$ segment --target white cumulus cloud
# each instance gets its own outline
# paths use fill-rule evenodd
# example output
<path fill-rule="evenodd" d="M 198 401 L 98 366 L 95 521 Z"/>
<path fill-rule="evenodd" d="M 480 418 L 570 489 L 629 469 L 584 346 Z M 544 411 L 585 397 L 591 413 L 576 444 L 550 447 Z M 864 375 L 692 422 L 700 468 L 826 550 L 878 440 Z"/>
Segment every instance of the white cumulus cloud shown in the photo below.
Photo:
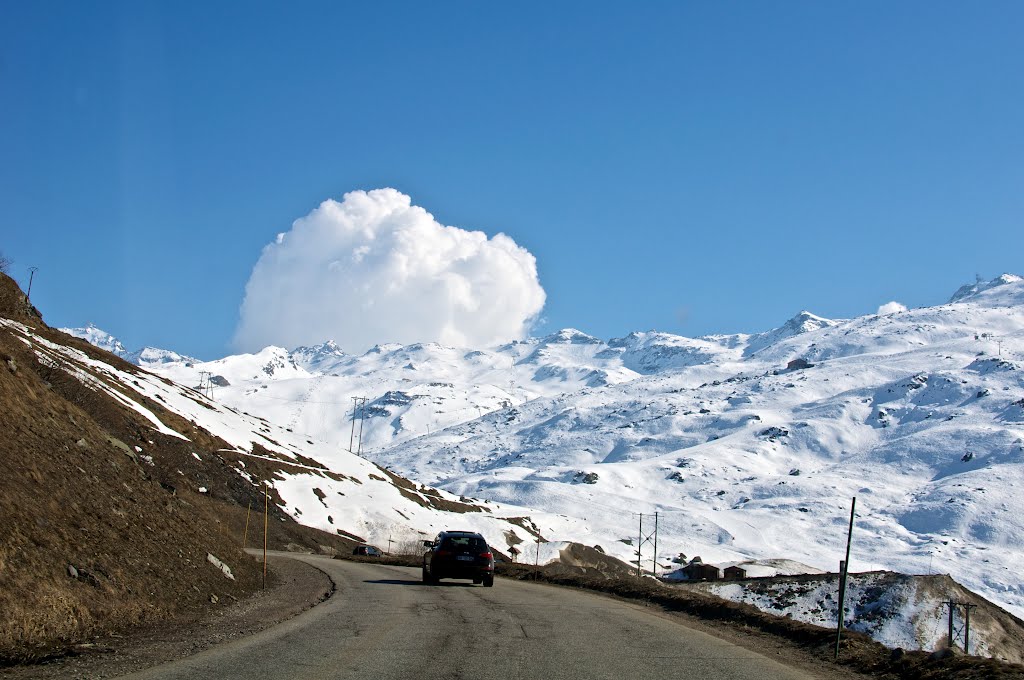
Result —
<path fill-rule="evenodd" d="M 489 239 L 482 231 L 470 231 L 440 224 L 425 209 L 411 204 L 411 198 L 392 188 L 346 193 L 342 201 L 327 200 L 264 248 L 247 284 L 234 341 L 238 350 L 254 351 L 271 344 L 290 348 L 334 340 L 348 352 L 358 352 L 380 343 L 437 342 L 455 346 L 482 347 L 524 337 L 544 305 L 546 295 L 539 282 L 534 256 L 501 232 Z"/>
<path fill-rule="evenodd" d="M 907 307 L 899 302 L 892 301 L 882 305 L 878 308 L 877 315 L 881 316 L 884 315 L 907 311 Z"/>

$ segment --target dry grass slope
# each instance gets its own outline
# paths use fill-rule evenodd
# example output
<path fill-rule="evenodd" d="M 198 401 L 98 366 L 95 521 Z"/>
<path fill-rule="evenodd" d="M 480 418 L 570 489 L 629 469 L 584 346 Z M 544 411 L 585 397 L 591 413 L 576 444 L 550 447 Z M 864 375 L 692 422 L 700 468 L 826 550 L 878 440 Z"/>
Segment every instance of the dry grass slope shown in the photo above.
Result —
<path fill-rule="evenodd" d="M 190 442 L 158 434 L 141 416 L 82 384 L 65 369 L 78 367 L 43 364 L 21 337 L 3 328 L 0 335 L 0 557 L 0 665 L 31 661 L 65 653 L 90 637 L 244 597 L 260 586 L 262 569 L 240 549 L 248 504 L 262 511 L 263 500 L 256 487 L 241 478 L 217 451 L 227 445 L 150 401 L 147 405 L 169 426 L 190 436 Z M 26 324 L 48 340 L 71 346 L 128 372 L 141 370 L 100 350 L 48 328 L 11 279 L 0 273 L 0 316 Z M 301 546 L 313 550 L 347 549 L 351 542 L 301 526 L 275 509 L 269 547 Z M 276 467 L 270 462 L 248 468 L 258 480 L 272 477 Z M 206 558 L 210 553 L 231 567 L 232 580 Z M 143 449 L 153 462 L 136 454 L 135 446 Z M 198 486 L 207 485 L 212 494 L 198 494 Z"/>

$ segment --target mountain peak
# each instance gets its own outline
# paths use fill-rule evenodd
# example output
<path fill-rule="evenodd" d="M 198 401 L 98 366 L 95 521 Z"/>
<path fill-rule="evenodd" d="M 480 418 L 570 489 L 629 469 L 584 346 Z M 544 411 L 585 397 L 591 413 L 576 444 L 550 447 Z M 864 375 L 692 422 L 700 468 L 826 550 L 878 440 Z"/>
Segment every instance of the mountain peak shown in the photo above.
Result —
<path fill-rule="evenodd" d="M 301 346 L 292 350 L 290 354 L 293 361 L 307 370 L 313 370 L 317 368 L 322 368 L 329 364 L 336 362 L 347 357 L 344 351 L 331 339 L 317 345 L 311 346 Z"/>
<path fill-rule="evenodd" d="M 783 327 L 796 333 L 803 333 L 837 325 L 838 322 L 814 314 L 806 310 L 802 310 L 786 322 Z"/>
<path fill-rule="evenodd" d="M 82 339 L 99 348 L 109 352 L 123 359 L 127 359 L 129 354 L 123 344 L 114 336 L 99 328 L 92 323 L 88 323 L 85 328 L 59 328 L 60 331 L 72 336 Z"/>
<path fill-rule="evenodd" d="M 173 351 L 148 346 L 129 354 L 125 357 L 134 364 L 144 367 L 151 367 L 154 365 L 160 365 L 176 363 L 197 363 L 197 359 L 187 356 L 181 355 Z"/>
<path fill-rule="evenodd" d="M 1024 281 L 1023 277 L 1013 274 L 1005 273 L 989 281 L 985 281 L 980 278 L 973 284 L 966 284 L 960 287 L 952 296 L 949 301 L 951 303 L 958 302 L 994 288 L 1005 285 Z"/>
<path fill-rule="evenodd" d="M 602 344 L 601 340 L 573 328 L 564 328 L 543 338 L 542 343 L 547 344 Z"/>
<path fill-rule="evenodd" d="M 760 351 L 785 339 L 806 333 L 836 326 L 841 322 L 816 315 L 806 310 L 802 310 L 779 327 L 768 331 L 751 335 L 743 355 L 748 357 Z"/>

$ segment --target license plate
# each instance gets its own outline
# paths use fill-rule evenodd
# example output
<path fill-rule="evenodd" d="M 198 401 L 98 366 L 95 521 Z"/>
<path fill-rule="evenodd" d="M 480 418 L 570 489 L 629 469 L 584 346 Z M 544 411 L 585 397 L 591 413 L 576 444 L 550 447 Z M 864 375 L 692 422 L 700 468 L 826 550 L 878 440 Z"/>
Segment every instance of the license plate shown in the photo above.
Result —
<path fill-rule="evenodd" d="M 458 555 L 456 559 L 460 561 L 472 561 L 473 557 L 472 556 L 464 555 Z"/>

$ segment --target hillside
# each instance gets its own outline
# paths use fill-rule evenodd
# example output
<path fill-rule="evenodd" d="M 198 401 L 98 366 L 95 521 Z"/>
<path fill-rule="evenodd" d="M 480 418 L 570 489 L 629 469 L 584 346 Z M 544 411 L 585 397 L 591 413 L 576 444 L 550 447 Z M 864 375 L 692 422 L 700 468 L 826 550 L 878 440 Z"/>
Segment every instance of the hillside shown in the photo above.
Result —
<path fill-rule="evenodd" d="M 852 569 L 887 569 L 908 573 L 946 573 L 1018 615 L 1024 613 L 1024 594 L 1014 566 L 1024 541 L 1016 491 L 1024 482 L 1024 342 L 1024 284 L 1018 276 L 1006 275 L 959 289 L 947 305 L 832 321 L 803 310 L 774 331 L 693 339 L 648 331 L 605 342 L 572 329 L 490 349 L 463 349 L 430 344 L 379 346 L 362 355 L 348 355 L 332 343 L 289 351 L 279 348 L 207 362 L 163 361 L 143 365 L 185 384 L 200 386 L 205 371 L 215 400 L 281 424 L 334 452 L 350 448 L 404 476 L 465 496 L 542 509 L 560 520 L 545 524 L 540 559 L 555 558 L 567 540 L 600 546 L 610 555 L 634 561 L 640 512 L 649 524 L 659 512 L 658 568 L 668 571 L 679 552 L 717 563 L 789 558 L 821 570 L 834 570 L 842 551 L 851 496 L 859 497 Z M 652 544 L 641 549 L 645 564 L 653 564 Z M 353 397 L 367 397 L 365 408 L 354 409 Z"/>
<path fill-rule="evenodd" d="M 0 401 L 5 415 L 0 425 L 0 449 L 7 473 L 0 478 L 0 506 L 6 530 L 0 540 L 0 663 L 38 658 L 57 653 L 98 633 L 170 617 L 186 610 L 208 608 L 245 596 L 261 585 L 262 569 L 242 551 L 249 507 L 253 510 L 247 545 L 260 543 L 265 488 L 269 497 L 270 548 L 329 552 L 348 549 L 369 536 L 410 543 L 452 525 L 484 531 L 499 550 L 530 539 L 537 520 L 548 529 L 566 530 L 566 521 L 541 514 L 532 518 L 522 508 L 472 502 L 407 481 L 369 462 L 217 403 L 83 341 L 47 327 L 10 278 L 0 276 Z"/>
<path fill-rule="evenodd" d="M 948 601 L 969 602 L 977 606 L 972 610 L 968 642 L 971 654 L 991 657 L 1018 664 L 1024 662 L 1024 626 L 1020 620 L 944 575 L 914 576 L 883 571 L 852 574 L 848 583 L 845 605 L 850 629 L 864 633 L 892 648 L 933 650 L 948 647 Z M 795 576 L 680 584 L 676 587 L 708 593 L 728 600 L 750 604 L 765 612 L 832 629 L 837 621 L 836 575 Z M 954 644 L 962 648 L 965 636 L 963 610 L 958 608 L 954 616 Z"/>
<path fill-rule="evenodd" d="M 162 487 L 159 473 L 133 447 L 139 444 L 156 457 L 174 456 L 181 439 L 152 429 L 139 418 L 93 392 L 68 372 L 71 365 L 40 361 L 36 348 L 23 342 L 27 334 L 40 339 L 61 335 L 46 328 L 36 313 L 24 307 L 24 296 L 6 275 L 0 278 L 0 401 L 3 405 L 0 445 L 5 472 L 0 478 L 0 513 L 4 518 L 0 547 L 0 663 L 47 655 L 99 632 L 169 616 L 183 609 L 210 606 L 210 598 L 241 597 L 259 584 L 257 566 L 219 529 L 220 521 L 188 491 L 175 494 Z M 211 555 L 229 565 L 231 578 L 207 560 Z M 82 342 L 81 354 L 97 352 Z M 120 361 L 122 371 L 139 370 Z"/>

